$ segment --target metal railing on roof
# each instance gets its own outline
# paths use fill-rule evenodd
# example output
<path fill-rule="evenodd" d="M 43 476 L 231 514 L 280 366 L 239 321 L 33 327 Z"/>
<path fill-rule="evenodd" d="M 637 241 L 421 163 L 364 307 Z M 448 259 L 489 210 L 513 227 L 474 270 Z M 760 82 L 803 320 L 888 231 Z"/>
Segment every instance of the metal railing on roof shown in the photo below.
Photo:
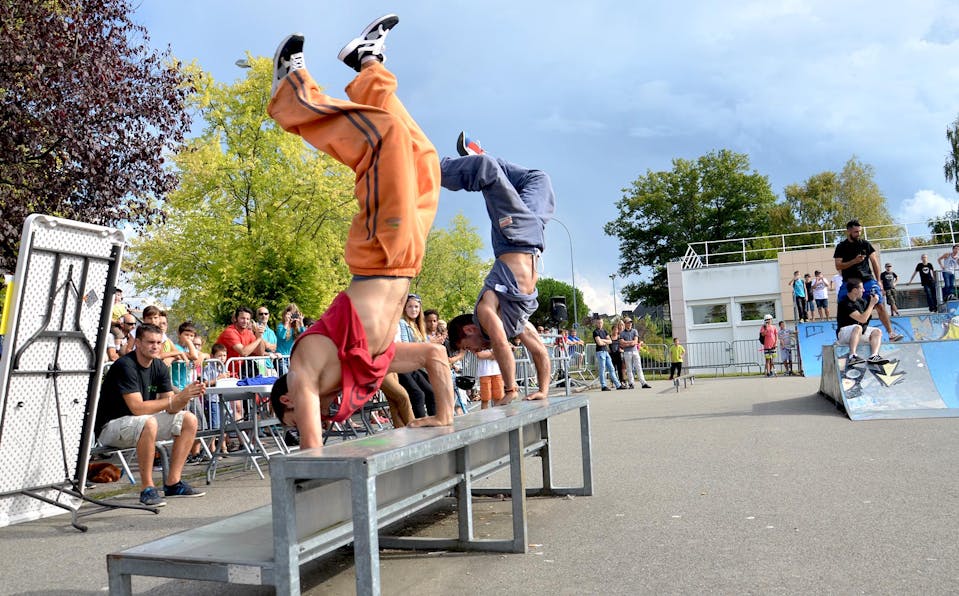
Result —
<path fill-rule="evenodd" d="M 819 248 L 832 248 L 846 236 L 846 229 L 825 230 L 690 243 L 681 261 L 683 269 L 691 269 L 723 264 L 768 260 L 776 260 L 778 252 Z M 929 222 L 863 226 L 863 237 L 885 249 L 956 244 L 959 239 L 959 220 L 944 220 L 937 221 L 939 231 L 931 231 Z"/>

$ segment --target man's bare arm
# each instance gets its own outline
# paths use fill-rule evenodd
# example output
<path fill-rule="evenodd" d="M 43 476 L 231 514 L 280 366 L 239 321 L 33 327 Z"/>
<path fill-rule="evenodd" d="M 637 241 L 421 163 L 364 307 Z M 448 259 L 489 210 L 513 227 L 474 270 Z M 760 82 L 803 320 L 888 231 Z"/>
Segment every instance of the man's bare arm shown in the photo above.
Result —
<path fill-rule="evenodd" d="M 290 370 L 287 378 L 289 394 L 293 404 L 296 426 L 300 439 L 300 447 L 305 449 L 322 447 L 322 427 L 318 372 L 314 367 L 314 361 L 324 361 L 319 355 L 309 358 L 318 348 L 308 344 L 303 344 L 291 357 Z M 329 364 L 336 367 L 335 352 L 335 346 L 332 346 L 334 358 Z"/>
<path fill-rule="evenodd" d="M 502 323 L 497 313 L 498 299 L 494 292 L 486 291 L 476 307 L 476 315 L 482 328 L 490 338 L 491 348 L 500 369 L 506 391 L 516 388 L 515 372 L 516 368 L 512 345 L 509 341 Z"/>
<path fill-rule="evenodd" d="M 536 368 L 538 390 L 524 398 L 528 400 L 543 399 L 548 397 L 549 386 L 551 377 L 551 364 L 548 352 L 546 348 L 543 344 L 536 329 L 528 321 L 523 332 L 520 336 L 520 340 L 527 350 Z"/>

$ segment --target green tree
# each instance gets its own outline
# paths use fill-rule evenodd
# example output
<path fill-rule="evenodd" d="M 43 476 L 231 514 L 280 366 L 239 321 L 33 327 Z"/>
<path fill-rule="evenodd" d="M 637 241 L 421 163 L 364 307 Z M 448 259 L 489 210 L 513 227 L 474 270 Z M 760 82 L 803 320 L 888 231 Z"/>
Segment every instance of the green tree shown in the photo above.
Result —
<path fill-rule="evenodd" d="M 570 284 L 548 277 L 539 277 L 536 286 L 538 294 L 538 309 L 530 316 L 530 321 L 535 325 L 542 325 L 550 328 L 554 323 L 551 317 L 551 297 L 560 296 L 566 298 L 567 312 L 567 320 L 559 323 L 559 326 L 569 328 L 573 323 L 574 310 L 573 305 L 573 288 Z M 575 292 L 576 302 L 576 310 L 581 322 L 589 313 L 589 308 L 583 298 L 582 291 L 577 288 Z"/>
<path fill-rule="evenodd" d="M 644 276 L 651 273 L 651 280 L 627 284 L 622 290 L 625 300 L 652 306 L 667 303 L 666 262 L 682 257 L 689 243 L 770 234 L 768 211 L 775 205 L 776 198 L 766 177 L 750 169 L 748 156 L 727 150 L 720 150 L 700 157 L 696 160 L 674 159 L 672 171 L 648 171 L 623 190 L 624 195 L 617 203 L 619 214 L 616 220 L 606 224 L 605 232 L 620 239 L 620 273 Z"/>
<path fill-rule="evenodd" d="M 787 206 L 789 216 L 782 222 L 785 226 L 778 232 L 798 234 L 788 239 L 787 246 L 804 246 L 824 243 L 821 230 L 841 230 L 834 237 L 827 237 L 827 243 L 844 237 L 845 223 L 852 219 L 858 219 L 873 232 L 869 236 L 891 238 L 899 235 L 901 230 L 892 226 L 893 220 L 887 206 L 887 200 L 874 180 L 874 168 L 852 156 L 840 172 L 825 171 L 812 176 L 801 184 L 791 184 L 784 189 L 785 201 L 782 205 Z M 890 247 L 887 240 L 883 245 Z"/>
<path fill-rule="evenodd" d="M 131 22 L 132 5 L 128 0 L 0 0 L 0 200 L 0 270 L 14 270 L 23 220 L 33 211 L 105 225 L 127 222 L 137 229 L 161 216 L 157 200 L 177 186 L 176 170 L 164 169 L 164 153 L 183 140 L 191 121 L 183 105 L 190 90 L 189 79 L 168 53 L 151 50 L 146 29 Z"/>
<path fill-rule="evenodd" d="M 343 261 L 343 247 L 350 219 L 357 209 L 353 195 L 354 173 L 275 125 L 266 113 L 272 74 L 271 59 L 249 57 L 250 67 L 244 79 L 225 85 L 198 71 L 194 106 L 206 125 L 201 135 L 189 141 L 173 158 L 182 182 L 163 207 L 168 214 L 164 224 L 152 226 L 131 245 L 130 277 L 139 291 L 174 296 L 173 313 L 177 320 L 190 318 L 213 327 L 229 322 L 229 314 L 235 306 L 264 304 L 277 313 L 290 302 L 296 302 L 307 315 L 317 316 L 348 281 L 348 272 Z"/>
<path fill-rule="evenodd" d="M 944 174 L 946 181 L 953 183 L 956 191 L 959 192 L 959 116 L 946 130 L 946 135 L 949 146 L 949 150 L 944 167 Z"/>
<path fill-rule="evenodd" d="M 491 264 L 478 256 L 483 243 L 477 229 L 461 213 L 452 218 L 449 229 L 432 229 L 428 235 L 421 273 L 411 281 L 411 292 L 420 295 L 426 308 L 436 309 L 442 318 L 449 319 L 459 314 L 472 312 L 475 302 Z"/>
<path fill-rule="evenodd" d="M 956 243 L 959 238 L 959 209 L 948 211 L 940 217 L 932 219 L 927 222 L 931 235 L 929 244 L 951 244 Z M 915 245 L 915 238 L 913 242 Z"/>

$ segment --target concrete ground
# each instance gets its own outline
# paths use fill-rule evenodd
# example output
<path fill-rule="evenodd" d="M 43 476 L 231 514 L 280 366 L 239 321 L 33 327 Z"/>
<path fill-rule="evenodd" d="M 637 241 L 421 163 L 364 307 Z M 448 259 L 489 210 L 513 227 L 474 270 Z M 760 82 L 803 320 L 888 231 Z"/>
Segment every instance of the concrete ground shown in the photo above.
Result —
<path fill-rule="evenodd" d="M 959 451 L 959 433 L 954 419 L 851 422 L 817 394 L 818 378 L 706 378 L 678 394 L 662 380 L 651 389 L 591 394 L 595 496 L 528 500 L 529 555 L 383 552 L 381 573 L 383 594 L 519 593 L 524 594 L 666 594 L 955 593 L 958 578 L 959 481 L 955 472 Z M 107 590 L 105 554 L 261 505 L 269 500 L 269 483 L 249 471 L 221 472 L 205 498 L 173 500 L 158 515 L 118 510 L 84 518 L 91 530 L 82 535 L 62 516 L 0 529 L 0 594 L 95 594 Z M 352 551 L 343 548 L 303 571 L 305 594 L 345 594 L 353 592 Z M 135 592 L 157 594 L 269 594 L 269 589 L 134 577 Z M 574 483 L 578 465 L 577 416 L 565 415 L 554 424 L 558 481 Z M 486 498 L 476 502 L 476 531 L 505 538 L 509 527 L 509 502 Z M 418 517 L 409 532 L 454 536 L 455 520 L 450 503 Z M 529 465 L 531 483 L 537 482 L 535 465 Z"/>

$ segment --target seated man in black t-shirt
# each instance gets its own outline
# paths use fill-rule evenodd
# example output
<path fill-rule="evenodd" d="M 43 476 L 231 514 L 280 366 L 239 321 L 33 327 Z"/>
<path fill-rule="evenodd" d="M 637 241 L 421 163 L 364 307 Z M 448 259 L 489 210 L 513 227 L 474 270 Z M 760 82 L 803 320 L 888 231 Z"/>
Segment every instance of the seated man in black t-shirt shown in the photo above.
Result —
<path fill-rule="evenodd" d="M 842 345 L 848 345 L 850 351 L 847 362 L 849 366 L 865 361 L 856 353 L 860 339 L 865 338 L 870 342 L 871 354 L 866 361 L 872 364 L 884 364 L 889 362 L 878 353 L 881 342 L 881 332 L 879 328 L 868 326 L 873 311 L 879 301 L 878 289 L 870 294 L 868 305 L 863 299 L 864 290 L 862 281 L 855 279 L 851 279 L 846 282 L 847 294 L 839 303 L 837 309 L 837 344 Z"/>
<path fill-rule="evenodd" d="M 163 334 L 159 327 L 144 323 L 136 331 L 135 350 L 123 356 L 113 363 L 103 381 L 98 405 L 95 431 L 102 445 L 120 448 L 136 447 L 141 479 L 140 503 L 150 506 L 163 506 L 165 502 L 154 486 L 152 474 L 156 440 L 174 440 L 164 494 L 168 497 L 196 497 L 205 495 L 180 479 L 183 466 L 195 439 L 198 424 L 195 415 L 183 409 L 190 400 L 204 393 L 205 385 L 200 382 L 191 383 L 178 393 L 174 393 L 169 369 L 158 357 L 163 345 Z"/>

